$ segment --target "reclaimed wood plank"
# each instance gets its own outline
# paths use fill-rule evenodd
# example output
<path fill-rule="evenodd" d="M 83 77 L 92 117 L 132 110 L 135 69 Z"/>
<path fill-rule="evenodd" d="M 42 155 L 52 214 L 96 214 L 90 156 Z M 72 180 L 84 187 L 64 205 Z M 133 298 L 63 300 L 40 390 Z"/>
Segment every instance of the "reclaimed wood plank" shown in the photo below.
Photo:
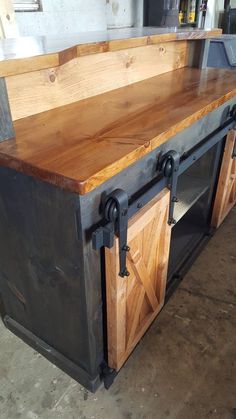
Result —
<path fill-rule="evenodd" d="M 106 288 L 108 327 L 108 363 L 110 367 L 119 370 L 158 313 L 161 309 L 164 303 L 165 292 L 159 293 L 160 289 L 165 291 L 166 285 L 167 269 L 169 254 L 171 228 L 167 222 L 168 218 L 169 198 L 170 191 L 165 188 L 162 192 L 138 212 L 135 216 L 130 219 L 128 227 L 128 244 L 131 250 L 128 255 L 127 266 L 130 273 L 130 277 L 122 278 L 118 277 L 119 267 L 119 256 L 118 239 L 115 239 L 115 243 L 112 249 L 105 249 L 106 276 Z M 153 225 L 160 224 L 161 234 L 156 234 L 153 238 L 152 245 L 155 251 L 151 260 L 150 259 L 149 244 L 146 237 Z M 143 303 L 146 297 L 146 304 Z"/>
<path fill-rule="evenodd" d="M 236 203 L 236 158 L 233 154 L 236 138 L 236 128 L 229 131 L 227 136 L 221 168 L 218 184 L 214 205 L 212 219 L 212 227 L 218 228 L 224 220 L 230 211 Z"/>
<path fill-rule="evenodd" d="M 24 74 L 17 76 L 6 78 L 7 87 L 13 120 L 19 119 L 65 105 L 125 86 L 170 71 L 187 66 L 188 62 L 188 46 L 187 41 L 181 41 L 179 42 L 170 42 L 166 44 L 151 45 L 146 47 L 141 47 L 115 52 L 110 52 L 106 54 L 93 55 L 77 58 L 58 68 L 54 68 Z M 32 106 L 32 100 L 34 100 L 34 106 Z"/>
<path fill-rule="evenodd" d="M 13 120 L 15 120 L 68 104 L 131 84 L 161 74 L 180 68 L 187 66 L 188 62 L 188 45 L 187 41 L 179 41 L 122 50 L 105 54 L 98 54 L 76 58 L 61 66 L 10 77 L 6 79 L 9 98 Z M 32 98 L 34 98 L 34 106 L 32 106 Z"/>

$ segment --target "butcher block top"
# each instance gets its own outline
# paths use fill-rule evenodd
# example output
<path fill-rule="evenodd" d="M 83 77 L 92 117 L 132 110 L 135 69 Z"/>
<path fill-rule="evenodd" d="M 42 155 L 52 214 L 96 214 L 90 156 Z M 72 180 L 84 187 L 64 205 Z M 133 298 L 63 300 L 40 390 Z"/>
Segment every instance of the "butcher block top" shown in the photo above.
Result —
<path fill-rule="evenodd" d="M 193 29 L 159 28 L 146 27 L 142 28 L 134 28 L 97 32 L 83 33 L 76 35 L 70 35 L 61 37 L 55 36 L 47 37 L 43 36 L 39 37 L 22 37 L 15 39 L 0 40 L 0 77 L 5 77 L 58 66 L 62 65 L 71 60 L 77 57 L 98 53 L 123 50 L 129 48 L 137 47 L 165 42 L 180 40 L 190 40 L 203 39 L 218 36 L 222 33 L 222 29 Z"/>
<path fill-rule="evenodd" d="M 84 194 L 94 189 L 165 142 L 177 133 L 186 128 L 227 101 L 236 96 L 236 72 L 220 69 L 209 69 L 201 70 L 186 67 L 170 72 L 68 105 L 18 120 L 14 122 L 16 138 L 0 143 L 0 165 L 6 166 L 36 177 L 58 186 L 80 194 Z"/>

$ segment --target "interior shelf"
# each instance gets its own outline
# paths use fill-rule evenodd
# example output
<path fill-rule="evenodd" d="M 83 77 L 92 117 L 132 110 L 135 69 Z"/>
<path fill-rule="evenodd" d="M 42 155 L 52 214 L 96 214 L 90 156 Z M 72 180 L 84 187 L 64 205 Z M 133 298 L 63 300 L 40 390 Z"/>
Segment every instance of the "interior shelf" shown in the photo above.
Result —
<path fill-rule="evenodd" d="M 209 188 L 209 180 L 208 180 L 184 174 L 178 179 L 177 197 L 179 201 L 175 204 L 174 213 L 174 219 L 178 222 L 186 213 L 201 197 Z"/>

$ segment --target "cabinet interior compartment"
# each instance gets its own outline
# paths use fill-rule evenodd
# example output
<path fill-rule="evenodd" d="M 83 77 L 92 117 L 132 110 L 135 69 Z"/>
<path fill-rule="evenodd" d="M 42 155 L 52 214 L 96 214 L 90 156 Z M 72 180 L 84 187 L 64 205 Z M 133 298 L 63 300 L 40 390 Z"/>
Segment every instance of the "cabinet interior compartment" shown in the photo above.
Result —
<path fill-rule="evenodd" d="M 198 160 L 194 163 L 182 174 L 178 178 L 177 194 L 178 201 L 175 205 L 174 212 L 174 217 L 177 223 L 172 227 L 168 273 L 167 287 L 170 287 L 174 280 L 180 276 L 180 271 L 188 262 L 192 255 L 209 233 L 210 227 L 210 219 L 212 207 L 213 196 L 218 175 L 219 169 L 222 146 L 222 141 L 213 147 Z"/>

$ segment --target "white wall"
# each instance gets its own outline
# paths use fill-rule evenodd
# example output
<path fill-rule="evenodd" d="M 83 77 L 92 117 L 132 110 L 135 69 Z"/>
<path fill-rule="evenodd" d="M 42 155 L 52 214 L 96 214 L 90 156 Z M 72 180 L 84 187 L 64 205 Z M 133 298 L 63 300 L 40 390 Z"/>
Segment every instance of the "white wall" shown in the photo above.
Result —
<path fill-rule="evenodd" d="M 135 6 L 136 0 L 107 0 L 106 15 L 107 13 L 107 24 L 108 28 L 130 27 L 134 26 L 135 20 Z"/>
<path fill-rule="evenodd" d="M 108 28 L 113 28 L 137 26 L 142 26 L 143 14 L 143 0 L 54 0 L 42 0 L 42 7 L 43 11 L 39 12 L 18 12 L 16 15 L 20 33 L 21 36 L 34 35 L 51 35 L 75 33 L 89 31 L 94 31 L 105 30 Z"/>
<path fill-rule="evenodd" d="M 34 35 L 52 35 L 70 33 L 75 33 L 88 31 L 105 30 L 107 27 L 105 10 L 106 10 L 105 0 L 42 0 L 42 12 L 19 12 L 16 14 L 20 33 L 21 36 Z"/>

